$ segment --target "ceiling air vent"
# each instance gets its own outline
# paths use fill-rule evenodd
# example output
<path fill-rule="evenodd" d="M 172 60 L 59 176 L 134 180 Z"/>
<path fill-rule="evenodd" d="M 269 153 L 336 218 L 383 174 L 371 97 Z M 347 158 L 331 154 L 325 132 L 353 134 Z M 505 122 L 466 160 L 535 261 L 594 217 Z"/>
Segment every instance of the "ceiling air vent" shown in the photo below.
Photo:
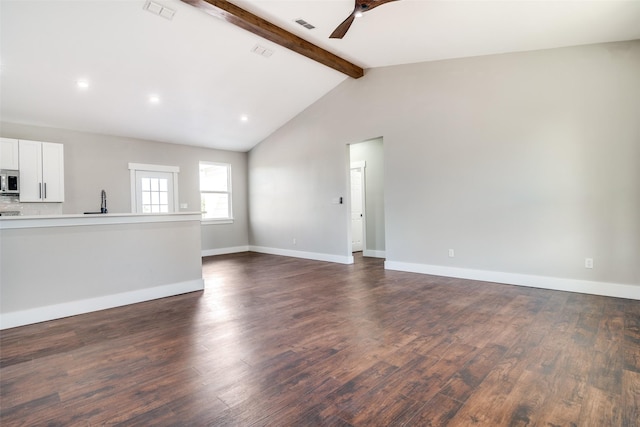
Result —
<path fill-rule="evenodd" d="M 311 30 L 315 28 L 316 27 L 312 25 L 303 19 L 299 18 L 300 19 L 295 20 L 295 22 L 309 30 Z"/>
<path fill-rule="evenodd" d="M 153 1 L 147 0 L 144 5 L 143 9 L 160 16 L 165 18 L 171 21 L 175 14 L 175 10 L 173 10 Z"/>
<path fill-rule="evenodd" d="M 273 55 L 273 51 L 263 47 L 259 45 L 255 45 L 251 50 L 251 52 L 255 53 L 264 57 L 268 58 Z"/>

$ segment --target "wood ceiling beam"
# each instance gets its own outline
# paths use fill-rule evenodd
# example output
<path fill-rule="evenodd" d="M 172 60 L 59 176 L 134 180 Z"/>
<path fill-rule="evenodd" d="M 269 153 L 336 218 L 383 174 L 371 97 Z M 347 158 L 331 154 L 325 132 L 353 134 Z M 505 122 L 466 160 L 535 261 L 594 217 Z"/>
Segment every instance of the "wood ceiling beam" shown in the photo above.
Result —
<path fill-rule="evenodd" d="M 356 65 L 303 39 L 233 4 L 225 0 L 180 0 L 203 11 L 210 15 L 228 22 L 275 43 L 356 79 L 364 76 L 364 70 Z"/>

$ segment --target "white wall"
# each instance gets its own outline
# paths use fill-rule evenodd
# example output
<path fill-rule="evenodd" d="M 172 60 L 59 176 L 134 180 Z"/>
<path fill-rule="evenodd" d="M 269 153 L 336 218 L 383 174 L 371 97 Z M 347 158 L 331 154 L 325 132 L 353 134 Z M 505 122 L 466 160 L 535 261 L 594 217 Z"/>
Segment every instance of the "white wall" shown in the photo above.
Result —
<path fill-rule="evenodd" d="M 62 214 L 73 214 L 100 210 L 100 190 L 106 189 L 109 213 L 131 213 L 130 176 L 128 166 L 129 162 L 179 166 L 179 201 L 189 206 L 181 211 L 200 211 L 199 176 L 198 161 L 224 162 L 232 165 L 233 204 L 234 224 L 202 225 L 202 247 L 205 252 L 225 248 L 247 247 L 248 243 L 247 196 L 247 154 L 243 153 L 195 147 L 144 140 L 2 122 L 0 126 L 0 135 L 5 137 L 64 143 L 65 169 L 65 201 L 62 206 Z"/>
<path fill-rule="evenodd" d="M 379 136 L 384 137 L 386 246 L 387 265 L 419 271 L 506 273 L 505 283 L 520 276 L 571 279 L 576 287 L 598 284 L 620 284 L 640 299 L 640 288 L 626 286 L 640 283 L 640 41 L 634 41 L 407 65 L 370 70 L 362 80 L 348 80 L 249 152 L 250 184 L 250 244 L 263 247 L 291 248 L 290 238 L 295 235 L 306 251 L 347 256 L 348 216 L 343 206 L 330 205 L 331 197 L 344 195 L 348 189 L 346 144 Z M 585 256 L 594 258 L 594 269 L 584 269 Z M 455 250 L 456 258 L 446 256 L 450 248 Z"/>
<path fill-rule="evenodd" d="M 350 145 L 350 162 L 355 162 L 362 161 L 366 162 L 365 173 L 365 191 L 366 247 L 363 252 L 365 256 L 380 255 L 384 253 L 385 249 L 384 204 L 384 162 L 383 141 L 381 137 L 375 139 Z"/>

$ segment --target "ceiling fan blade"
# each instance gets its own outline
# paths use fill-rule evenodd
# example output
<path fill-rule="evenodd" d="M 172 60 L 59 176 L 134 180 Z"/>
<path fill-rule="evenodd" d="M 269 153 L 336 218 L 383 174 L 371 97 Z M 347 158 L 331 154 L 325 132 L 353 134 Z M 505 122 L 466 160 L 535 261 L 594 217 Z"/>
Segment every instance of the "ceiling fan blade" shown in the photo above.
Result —
<path fill-rule="evenodd" d="M 353 22 L 355 18 L 354 13 L 352 13 L 336 28 L 330 36 L 330 38 L 335 38 L 342 39 L 350 27 Z"/>
<path fill-rule="evenodd" d="M 363 13 L 383 4 L 399 0 L 355 0 L 355 7 L 351 15 L 348 16 L 334 31 L 330 36 L 330 38 L 335 38 L 342 39 L 352 24 L 356 16 L 356 12 Z"/>

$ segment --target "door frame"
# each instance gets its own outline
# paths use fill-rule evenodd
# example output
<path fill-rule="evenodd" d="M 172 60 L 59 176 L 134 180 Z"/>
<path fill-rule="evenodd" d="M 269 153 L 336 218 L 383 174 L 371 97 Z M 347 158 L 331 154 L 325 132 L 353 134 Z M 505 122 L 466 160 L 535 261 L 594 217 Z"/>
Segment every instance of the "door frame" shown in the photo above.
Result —
<path fill-rule="evenodd" d="M 349 216 L 349 243 L 350 253 L 353 254 L 353 247 L 352 243 L 353 237 L 353 229 L 351 215 L 351 208 L 352 204 L 351 197 L 351 170 L 358 169 L 360 170 L 361 187 L 362 217 L 362 253 L 364 254 L 367 249 L 366 240 L 366 165 L 366 161 L 356 161 L 354 162 L 350 162 L 349 175 L 349 200 L 350 200 L 348 212 Z"/>

